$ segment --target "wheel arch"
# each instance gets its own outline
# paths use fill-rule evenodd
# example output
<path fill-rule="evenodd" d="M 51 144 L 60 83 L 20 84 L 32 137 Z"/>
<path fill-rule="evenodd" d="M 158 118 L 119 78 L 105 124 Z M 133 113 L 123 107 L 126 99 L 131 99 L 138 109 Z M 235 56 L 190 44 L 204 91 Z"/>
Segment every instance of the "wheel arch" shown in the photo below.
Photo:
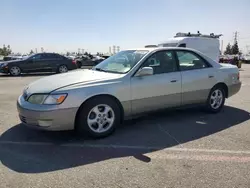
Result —
<path fill-rule="evenodd" d="M 224 89 L 225 93 L 225 97 L 228 98 L 228 87 L 225 83 L 221 82 L 220 82 L 216 84 L 212 89 L 216 87 L 222 87 Z"/>
<path fill-rule="evenodd" d="M 123 121 L 124 117 L 124 110 L 122 105 L 119 99 L 114 96 L 110 94 L 97 94 L 99 95 L 95 95 L 90 97 L 83 102 L 78 109 L 75 117 L 75 122 L 74 124 L 76 125 L 77 120 L 81 110 L 87 102 L 95 98 L 102 97 L 106 97 L 110 98 L 116 102 L 119 107 L 121 116 L 121 122 Z"/>

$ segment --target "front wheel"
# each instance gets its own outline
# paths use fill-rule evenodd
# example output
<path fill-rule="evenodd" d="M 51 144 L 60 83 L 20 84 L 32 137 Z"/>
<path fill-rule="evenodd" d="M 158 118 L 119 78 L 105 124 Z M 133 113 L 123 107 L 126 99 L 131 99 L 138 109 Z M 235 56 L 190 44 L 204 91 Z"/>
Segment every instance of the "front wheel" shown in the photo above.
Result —
<path fill-rule="evenodd" d="M 10 74 L 13 76 L 19 76 L 21 74 L 21 70 L 18 66 L 14 66 L 10 68 Z"/>
<path fill-rule="evenodd" d="M 223 107 L 225 102 L 225 92 L 223 88 L 221 87 L 216 87 L 211 90 L 207 100 L 206 107 L 208 111 L 212 113 L 216 113 L 220 111 Z"/>
<path fill-rule="evenodd" d="M 97 97 L 87 101 L 79 111 L 77 118 L 76 125 L 76 131 L 80 133 L 87 134 L 91 136 L 96 138 L 105 137 L 109 135 L 115 131 L 116 127 L 120 122 L 121 115 L 120 113 L 120 109 L 116 102 L 112 98 L 106 97 Z"/>

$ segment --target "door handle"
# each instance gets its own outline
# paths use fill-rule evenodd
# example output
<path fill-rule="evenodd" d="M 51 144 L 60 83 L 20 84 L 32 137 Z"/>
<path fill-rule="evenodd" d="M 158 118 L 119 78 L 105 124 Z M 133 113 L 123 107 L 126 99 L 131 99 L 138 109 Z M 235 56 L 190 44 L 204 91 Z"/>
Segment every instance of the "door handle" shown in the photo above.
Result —
<path fill-rule="evenodd" d="M 213 78 L 214 76 L 213 75 L 209 75 L 208 78 Z"/>
<path fill-rule="evenodd" d="M 169 82 L 173 83 L 179 81 L 177 80 L 172 80 Z"/>

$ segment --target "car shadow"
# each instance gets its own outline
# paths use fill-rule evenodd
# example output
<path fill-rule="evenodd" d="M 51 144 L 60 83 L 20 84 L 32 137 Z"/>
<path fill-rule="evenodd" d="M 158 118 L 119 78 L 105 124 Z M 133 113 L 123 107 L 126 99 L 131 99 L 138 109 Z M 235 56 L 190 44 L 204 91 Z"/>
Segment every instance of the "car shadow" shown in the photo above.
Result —
<path fill-rule="evenodd" d="M 239 124 L 250 119 L 249 112 L 244 110 L 228 106 L 226 106 L 219 114 L 207 114 L 197 109 L 192 109 L 169 111 L 164 111 L 155 113 L 129 121 L 120 126 L 114 134 L 103 139 L 93 139 L 76 136 L 73 131 L 61 132 L 47 132 L 30 129 L 20 124 L 13 127 L 3 133 L 0 139 L 0 159 L 3 165 L 17 172 L 28 173 L 38 173 L 55 171 L 100 162 L 105 160 L 132 156 L 141 161 L 149 163 L 152 160 L 144 154 L 150 152 L 157 151 L 202 138 L 219 132 Z"/>

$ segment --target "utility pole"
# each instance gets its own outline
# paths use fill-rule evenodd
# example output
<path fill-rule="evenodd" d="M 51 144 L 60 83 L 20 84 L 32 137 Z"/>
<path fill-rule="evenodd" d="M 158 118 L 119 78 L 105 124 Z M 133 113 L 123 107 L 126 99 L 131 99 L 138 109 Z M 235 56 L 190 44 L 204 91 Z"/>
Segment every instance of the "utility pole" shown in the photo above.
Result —
<path fill-rule="evenodd" d="M 234 45 L 238 40 L 238 33 L 237 30 L 234 34 Z"/>
<path fill-rule="evenodd" d="M 116 46 L 117 50 L 117 52 L 120 52 L 120 46 Z"/>
<path fill-rule="evenodd" d="M 223 54 L 223 39 L 221 42 L 221 54 Z"/>

